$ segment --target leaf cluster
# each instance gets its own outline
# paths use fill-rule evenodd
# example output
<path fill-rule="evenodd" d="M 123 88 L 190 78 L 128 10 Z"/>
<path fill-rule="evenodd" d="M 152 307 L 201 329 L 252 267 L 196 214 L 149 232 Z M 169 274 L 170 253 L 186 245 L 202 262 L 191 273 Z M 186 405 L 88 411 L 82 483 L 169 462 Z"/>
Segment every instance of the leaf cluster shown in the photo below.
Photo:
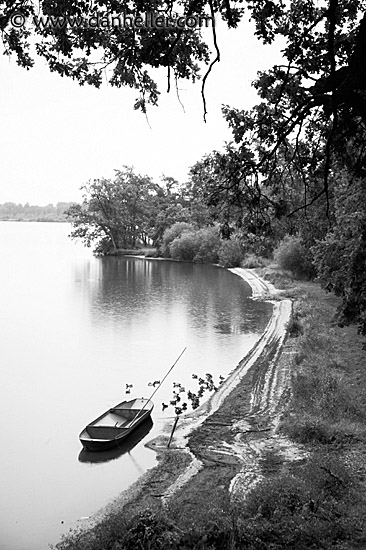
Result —
<path fill-rule="evenodd" d="M 203 27 L 211 24 L 206 18 L 220 12 L 220 6 L 206 1 L 132 0 L 44 0 L 37 5 L 30 0 L 20 0 L 14 3 L 3 0 L 0 4 L 0 30 L 5 55 L 15 56 L 18 64 L 28 69 L 33 66 L 37 56 L 43 58 L 51 71 L 75 80 L 81 85 L 88 84 L 99 88 L 104 80 L 116 87 L 125 86 L 139 91 L 134 107 L 146 112 L 147 104 L 157 105 L 160 92 L 155 81 L 154 69 L 163 68 L 167 69 L 168 87 L 172 76 L 175 80 L 183 78 L 194 81 L 199 77 L 200 65 L 209 63 L 209 48 L 202 36 L 201 28 L 180 27 L 172 25 L 157 26 L 149 24 L 150 19 L 146 19 L 147 14 L 160 15 L 175 18 L 179 15 L 201 18 Z M 235 26 L 240 18 L 240 10 L 229 8 L 230 26 Z M 24 26 L 14 27 L 12 23 L 19 14 L 27 20 Z M 133 24 L 137 17 L 141 17 L 142 26 Z"/>

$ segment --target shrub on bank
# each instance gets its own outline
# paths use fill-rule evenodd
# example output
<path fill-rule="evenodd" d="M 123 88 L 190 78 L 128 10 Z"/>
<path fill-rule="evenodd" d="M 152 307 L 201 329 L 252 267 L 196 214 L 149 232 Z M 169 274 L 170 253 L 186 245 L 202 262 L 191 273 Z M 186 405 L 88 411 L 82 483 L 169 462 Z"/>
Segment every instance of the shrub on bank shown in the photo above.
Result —
<path fill-rule="evenodd" d="M 164 232 L 162 241 L 161 252 L 164 257 L 171 258 L 178 260 L 202 263 L 218 263 L 224 267 L 239 267 L 256 268 L 263 267 L 267 262 L 264 258 L 257 255 L 255 251 L 253 253 L 253 244 L 249 234 L 245 239 L 243 234 L 237 232 L 228 239 L 222 239 L 220 235 L 220 228 L 218 224 L 210 227 L 198 229 L 191 224 L 184 222 L 179 222 L 174 224 Z M 263 242 L 258 237 L 256 242 Z"/>
<path fill-rule="evenodd" d="M 192 232 L 184 232 L 178 237 L 173 240 L 170 244 L 170 255 L 173 259 L 187 261 L 193 262 L 196 255 L 199 246 L 196 234 Z"/>
<path fill-rule="evenodd" d="M 205 263 L 217 263 L 219 259 L 218 253 L 222 241 L 221 240 L 219 232 L 219 228 L 216 226 L 211 227 L 199 230 L 197 234 L 198 246 L 199 244 L 195 259 L 196 262 Z"/>
<path fill-rule="evenodd" d="M 290 337 L 297 337 L 303 334 L 303 326 L 301 322 L 297 319 L 293 317 L 290 319 L 287 330 Z"/>
<path fill-rule="evenodd" d="M 311 252 L 304 246 L 300 238 L 294 236 L 286 235 L 274 251 L 274 259 L 282 269 L 292 272 L 295 277 L 304 278 L 311 278 L 315 275 Z"/>
<path fill-rule="evenodd" d="M 194 233 L 195 229 L 193 225 L 186 222 L 177 222 L 167 229 L 165 231 L 163 235 L 162 242 L 161 251 L 164 257 L 171 257 L 171 253 L 170 246 L 173 241 L 181 236 L 185 232 L 190 233 Z"/>
<path fill-rule="evenodd" d="M 106 516 L 103 520 L 87 531 L 75 531 L 63 536 L 62 540 L 55 546 L 51 545 L 51 550 L 153 550 L 162 550 L 178 548 L 176 544 L 181 535 L 175 525 L 162 514 L 153 514 L 148 510 L 135 516 L 127 521 L 121 513 L 112 513 Z"/>
<path fill-rule="evenodd" d="M 223 241 L 218 251 L 219 262 L 221 266 L 226 267 L 240 267 L 243 257 L 243 251 L 241 243 L 237 239 L 233 238 L 232 239 Z"/>
<path fill-rule="evenodd" d="M 266 262 L 263 258 L 252 253 L 247 253 L 249 254 L 245 254 L 244 258 L 241 263 L 241 267 L 250 269 L 251 268 L 260 268 L 265 266 Z"/>
<path fill-rule="evenodd" d="M 204 228 L 196 231 L 190 230 L 184 231 L 173 240 L 169 245 L 170 255 L 173 259 L 203 263 L 218 263 L 218 252 L 221 242 L 218 229 L 215 225 L 214 227 Z"/>

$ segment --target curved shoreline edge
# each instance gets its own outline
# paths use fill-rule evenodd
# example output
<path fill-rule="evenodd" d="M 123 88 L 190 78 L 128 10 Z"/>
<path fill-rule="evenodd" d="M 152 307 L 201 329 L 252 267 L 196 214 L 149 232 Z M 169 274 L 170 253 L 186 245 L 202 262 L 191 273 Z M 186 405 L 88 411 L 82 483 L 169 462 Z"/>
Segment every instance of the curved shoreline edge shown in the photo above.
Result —
<path fill-rule="evenodd" d="M 277 359 L 287 334 L 287 328 L 292 312 L 292 302 L 288 299 L 273 302 L 270 298 L 278 297 L 278 290 L 270 283 L 258 276 L 254 270 L 239 268 L 230 268 L 229 271 L 239 276 L 250 285 L 252 292 L 252 299 L 265 299 L 273 304 L 273 310 L 272 315 L 261 336 L 250 350 L 226 379 L 220 388 L 204 403 L 195 411 L 183 417 L 174 437 L 176 447 L 190 456 L 190 464 L 166 490 L 162 496 L 163 505 L 194 476 L 200 471 L 204 464 L 190 450 L 188 446 L 188 438 L 192 431 L 202 424 L 205 420 L 219 409 L 223 402 L 241 382 L 249 370 L 262 357 L 265 361 L 266 352 L 275 353 L 274 359 L 268 360 L 268 367 L 267 380 L 260 391 L 267 410 L 273 408 L 273 414 L 277 404 L 274 401 L 275 394 L 279 395 L 283 393 L 288 380 L 280 379 L 276 370 Z M 240 484 L 240 494 L 244 491 L 240 473 L 232 482 L 230 491 L 238 493 Z M 251 475 L 250 487 L 259 480 L 258 475 Z M 149 448 L 156 448 L 156 441 L 146 443 Z M 258 398 L 252 391 L 251 400 L 253 404 Z M 244 460 L 245 468 L 248 469 L 249 463 Z M 237 454 L 239 449 L 232 449 L 233 454 Z M 280 383 L 281 389 L 275 387 Z M 246 491 L 250 488 L 247 482 Z M 256 461 L 255 469 L 258 470 Z"/>
<path fill-rule="evenodd" d="M 180 454 L 182 466 L 177 468 L 176 476 L 172 474 L 169 485 L 165 485 L 158 494 L 163 507 L 172 496 L 194 477 L 203 467 L 203 463 L 191 451 L 188 446 L 189 435 L 209 417 L 220 408 L 223 402 L 241 382 L 248 372 L 259 360 L 267 365 L 263 377 L 263 383 L 257 388 L 253 389 L 250 397 L 251 405 L 260 415 L 262 408 L 271 413 L 274 424 L 279 412 L 278 400 L 289 384 L 289 372 L 280 372 L 276 369 L 277 361 L 283 346 L 292 312 L 292 302 L 288 299 L 280 299 L 278 290 L 270 283 L 261 278 L 254 269 L 230 268 L 229 271 L 243 279 L 252 289 L 252 300 L 262 299 L 274 304 L 272 315 L 263 333 L 251 349 L 212 396 L 196 410 L 181 418 L 173 438 L 174 444 L 167 450 L 167 441 L 172 427 L 167 423 L 163 428 L 163 433 L 144 445 L 156 452 L 158 461 L 156 466 L 148 470 L 134 483 L 118 495 L 108 504 L 90 518 L 94 524 L 106 515 L 123 509 L 125 505 L 137 500 L 152 478 L 157 475 L 166 454 L 172 452 Z M 242 495 L 257 483 L 261 478 L 258 467 L 260 448 L 253 460 L 252 445 L 249 450 L 250 461 L 245 455 L 248 449 L 238 441 L 237 447 L 230 450 L 236 455 L 240 454 L 243 464 L 243 470 L 233 478 L 229 491 L 233 496 Z"/>
<path fill-rule="evenodd" d="M 252 299 L 265 299 L 273 304 L 273 312 L 262 334 L 249 351 L 228 376 L 218 390 L 205 402 L 200 407 L 194 411 L 185 415 L 181 418 L 174 436 L 175 440 L 179 439 L 180 445 L 184 444 L 184 439 L 199 425 L 209 416 L 218 410 L 224 400 L 240 382 L 250 368 L 263 353 L 268 344 L 272 344 L 276 338 L 278 341 L 278 347 L 281 347 L 287 333 L 287 327 L 291 316 L 292 308 L 292 302 L 288 299 L 273 301 L 268 298 L 277 296 L 279 291 L 270 283 L 267 283 L 252 270 L 241 268 L 231 268 L 228 270 L 239 276 L 249 284 L 252 290 Z M 151 448 L 156 448 L 152 443 L 154 440 L 149 442 L 145 445 Z"/>

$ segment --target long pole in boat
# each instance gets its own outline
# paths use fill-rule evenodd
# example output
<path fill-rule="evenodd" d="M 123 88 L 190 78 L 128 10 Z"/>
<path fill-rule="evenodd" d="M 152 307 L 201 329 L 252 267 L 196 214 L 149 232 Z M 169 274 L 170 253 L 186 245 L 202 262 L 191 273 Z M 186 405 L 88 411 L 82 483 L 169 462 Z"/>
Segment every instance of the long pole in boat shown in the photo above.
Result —
<path fill-rule="evenodd" d="M 130 427 L 134 424 L 137 419 L 142 411 L 144 410 L 147 405 L 163 383 L 167 377 L 173 369 L 185 351 L 186 351 L 187 347 L 185 347 L 176 360 L 165 375 L 157 387 L 153 392 L 149 399 L 148 399 L 144 405 L 140 410 L 135 417 L 134 421 L 130 424 Z"/>

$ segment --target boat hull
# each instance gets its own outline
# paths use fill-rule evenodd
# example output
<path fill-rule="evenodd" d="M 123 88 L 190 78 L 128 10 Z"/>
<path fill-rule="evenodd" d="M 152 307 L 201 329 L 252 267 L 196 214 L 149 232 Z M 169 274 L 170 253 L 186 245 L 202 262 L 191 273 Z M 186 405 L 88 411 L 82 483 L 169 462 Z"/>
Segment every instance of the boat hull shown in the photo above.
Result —
<path fill-rule="evenodd" d="M 150 417 L 145 420 L 131 433 L 129 437 L 122 439 L 124 440 L 117 445 L 119 446 L 114 446 L 109 449 L 97 449 L 98 452 L 91 451 L 83 447 L 79 454 L 78 461 L 84 463 L 92 463 L 94 464 L 112 461 L 119 458 L 125 454 L 128 453 L 146 437 L 153 427 L 153 423 L 151 417 Z"/>
<path fill-rule="evenodd" d="M 123 402 L 108 411 L 86 426 L 79 436 L 80 441 L 85 449 L 89 451 L 103 451 L 111 449 L 120 445 L 126 442 L 132 432 L 150 417 L 154 405 L 146 399 L 139 399 L 127 402 Z M 139 408 L 132 408 L 136 404 Z M 147 408 L 141 410 L 141 406 Z M 114 424 L 117 417 L 115 425 Z"/>

